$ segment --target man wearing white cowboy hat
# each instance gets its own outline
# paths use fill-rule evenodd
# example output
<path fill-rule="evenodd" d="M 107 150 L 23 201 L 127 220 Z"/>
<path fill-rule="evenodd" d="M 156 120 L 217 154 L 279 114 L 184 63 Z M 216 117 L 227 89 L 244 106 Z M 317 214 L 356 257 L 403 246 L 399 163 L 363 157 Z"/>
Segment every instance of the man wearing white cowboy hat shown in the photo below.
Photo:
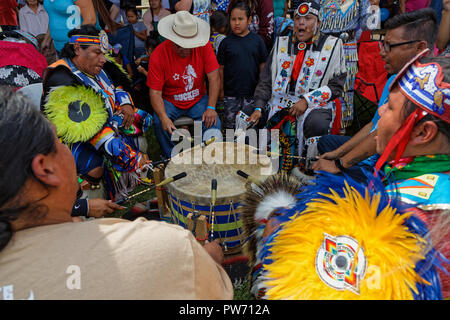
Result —
<path fill-rule="evenodd" d="M 174 144 L 171 140 L 171 135 L 176 128 L 172 122 L 182 116 L 187 116 L 195 120 L 203 122 L 203 130 L 214 128 L 220 130 L 220 121 L 217 115 L 215 108 L 220 89 L 219 66 L 215 54 L 209 41 L 210 31 L 209 24 L 185 11 L 180 11 L 162 19 L 158 25 L 158 32 L 167 39 L 155 49 L 150 58 L 147 84 L 150 89 L 151 104 L 155 112 L 155 133 L 165 156 L 170 158 Z M 206 77 L 209 83 L 209 91 L 206 95 Z"/>

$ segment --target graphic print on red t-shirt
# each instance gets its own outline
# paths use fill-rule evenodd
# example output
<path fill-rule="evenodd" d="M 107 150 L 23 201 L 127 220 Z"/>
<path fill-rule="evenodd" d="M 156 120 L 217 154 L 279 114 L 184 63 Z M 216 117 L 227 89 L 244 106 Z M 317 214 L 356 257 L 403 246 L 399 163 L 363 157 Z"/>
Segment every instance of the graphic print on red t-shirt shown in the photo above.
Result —
<path fill-rule="evenodd" d="M 150 58 L 147 82 L 148 87 L 154 90 L 161 91 L 163 98 L 181 109 L 187 109 L 191 107 L 201 99 L 206 93 L 205 79 L 207 74 L 220 68 L 210 42 L 208 42 L 205 46 L 192 49 L 191 55 L 185 58 L 179 57 L 175 51 L 171 41 L 166 40 L 154 50 Z"/>

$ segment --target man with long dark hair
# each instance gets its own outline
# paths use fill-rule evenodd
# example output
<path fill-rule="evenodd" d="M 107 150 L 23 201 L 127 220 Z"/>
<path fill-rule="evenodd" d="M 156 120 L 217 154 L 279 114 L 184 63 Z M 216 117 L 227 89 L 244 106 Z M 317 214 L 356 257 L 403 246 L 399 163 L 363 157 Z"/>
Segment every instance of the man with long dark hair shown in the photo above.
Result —
<path fill-rule="evenodd" d="M 131 191 L 129 183 L 118 183 L 116 178 L 109 177 L 116 172 L 121 172 L 122 179 L 130 173 L 143 171 L 148 163 L 148 156 L 141 151 L 135 137 L 142 132 L 142 123 L 150 119 L 145 111 L 135 110 L 130 95 L 126 91 L 115 85 L 108 74 L 102 69 L 106 62 L 105 53 L 109 48 L 106 34 L 100 31 L 91 25 L 85 25 L 69 32 L 70 41 L 63 48 L 61 54 L 63 58 L 49 66 L 44 76 L 42 110 L 55 125 L 59 135 L 65 143 L 69 145 L 75 158 L 78 173 L 93 184 L 98 184 L 99 179 L 104 176 L 108 193 L 110 198 L 125 196 L 127 192 Z"/>

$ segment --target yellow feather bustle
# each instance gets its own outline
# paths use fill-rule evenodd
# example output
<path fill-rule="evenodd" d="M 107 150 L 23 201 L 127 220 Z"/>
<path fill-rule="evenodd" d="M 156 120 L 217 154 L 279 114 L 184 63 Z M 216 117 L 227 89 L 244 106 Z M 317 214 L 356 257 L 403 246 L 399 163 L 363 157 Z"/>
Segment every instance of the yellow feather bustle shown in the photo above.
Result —
<path fill-rule="evenodd" d="M 285 223 L 274 240 L 269 259 L 273 260 L 272 264 L 264 265 L 266 272 L 265 278 L 266 294 L 269 299 L 327 300 L 342 299 L 371 299 L 375 300 L 392 299 L 413 299 L 412 290 L 416 291 L 415 282 L 427 283 L 414 271 L 416 262 L 423 258 L 422 252 L 424 240 L 408 230 L 404 223 L 410 214 L 398 214 L 394 208 L 388 206 L 377 215 L 379 196 L 375 195 L 371 197 L 368 192 L 363 196 L 347 185 L 343 199 L 333 189 L 326 199 L 316 199 L 311 201 L 303 212 L 297 214 L 289 221 Z M 335 237 L 347 236 L 355 240 L 363 251 L 366 263 L 364 272 L 359 280 L 358 292 L 347 290 L 337 290 L 326 283 L 320 278 L 316 268 L 316 258 L 323 243 L 325 234 Z"/>

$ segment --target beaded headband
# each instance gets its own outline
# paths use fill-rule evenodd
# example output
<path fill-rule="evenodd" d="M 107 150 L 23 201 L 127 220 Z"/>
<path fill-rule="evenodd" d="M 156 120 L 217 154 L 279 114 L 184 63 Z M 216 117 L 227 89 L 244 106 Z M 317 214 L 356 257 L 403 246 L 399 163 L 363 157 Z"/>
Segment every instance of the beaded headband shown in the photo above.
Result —
<path fill-rule="evenodd" d="M 73 44 L 78 43 L 81 45 L 99 45 L 103 53 L 109 52 L 108 51 L 109 47 L 108 37 L 106 33 L 102 30 L 98 36 L 84 35 L 75 35 L 70 38 L 70 42 L 68 43 Z"/>

